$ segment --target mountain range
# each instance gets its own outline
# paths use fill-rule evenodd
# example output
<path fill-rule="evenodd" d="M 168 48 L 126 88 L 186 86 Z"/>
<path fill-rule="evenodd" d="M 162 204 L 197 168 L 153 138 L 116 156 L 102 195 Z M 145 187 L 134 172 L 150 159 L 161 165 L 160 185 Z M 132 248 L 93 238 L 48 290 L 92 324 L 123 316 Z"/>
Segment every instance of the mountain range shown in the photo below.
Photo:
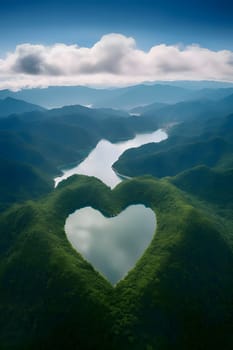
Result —
<path fill-rule="evenodd" d="M 203 98 L 214 99 L 218 99 L 223 98 L 233 93 L 233 84 L 217 82 L 170 82 L 161 82 L 160 84 L 156 83 L 152 84 L 144 84 L 122 88 L 106 89 L 97 89 L 79 86 L 72 86 L 62 87 L 57 86 L 40 89 L 36 88 L 30 89 L 26 89 L 15 92 L 7 90 L 0 91 L 0 100 L 9 97 L 25 100 L 30 103 L 38 104 L 46 108 L 60 107 L 66 105 L 74 105 L 79 104 L 88 106 L 105 108 L 130 109 L 142 105 L 150 104 L 155 102 L 160 103 L 175 103 L 192 99 L 199 99 Z"/>
<path fill-rule="evenodd" d="M 223 83 L 199 83 L 175 82 L 168 86 L 162 83 L 105 91 L 78 87 L 23 90 L 16 93 L 5 91 L 0 92 L 0 231 L 0 350 L 82 349 L 125 350 L 187 350 L 220 349 L 231 350 L 233 341 L 233 187 L 233 88 Z M 77 209 L 90 206 L 98 210 L 107 217 L 115 216 L 131 204 L 143 204 L 154 211 L 157 221 L 156 233 L 150 245 L 127 276 L 114 287 L 73 248 L 66 237 L 64 226 L 67 216 Z M 75 175 L 62 182 L 54 190 L 54 177 L 61 173 L 61 169 L 81 162 L 102 138 L 114 142 L 131 139 L 138 133 L 151 132 L 159 128 L 166 130 L 169 138 L 159 143 L 152 143 L 125 151 L 113 166 L 120 173 L 129 177 L 112 190 L 96 178 L 79 175 Z M 95 100 L 96 108 L 77 105 L 78 91 L 85 101 Z M 47 109 L 38 105 L 53 106 L 68 100 L 76 103 L 59 108 Z M 29 96 L 24 102 L 21 96 Z"/>

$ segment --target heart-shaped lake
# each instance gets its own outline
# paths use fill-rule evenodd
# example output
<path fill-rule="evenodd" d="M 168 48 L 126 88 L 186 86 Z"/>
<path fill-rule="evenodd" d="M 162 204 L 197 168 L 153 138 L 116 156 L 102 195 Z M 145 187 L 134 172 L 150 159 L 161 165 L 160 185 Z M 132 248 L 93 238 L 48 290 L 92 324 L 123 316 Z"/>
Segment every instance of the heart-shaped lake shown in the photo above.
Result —
<path fill-rule="evenodd" d="M 115 284 L 126 275 L 129 270 L 132 269 L 136 262 L 140 257 L 149 245 L 155 232 L 156 224 L 156 218 L 154 213 L 151 209 L 139 204 L 129 206 L 117 216 L 108 218 L 103 216 L 99 211 L 89 207 L 82 208 L 69 215 L 65 224 L 65 230 L 68 239 L 76 250 L 113 284 Z"/>

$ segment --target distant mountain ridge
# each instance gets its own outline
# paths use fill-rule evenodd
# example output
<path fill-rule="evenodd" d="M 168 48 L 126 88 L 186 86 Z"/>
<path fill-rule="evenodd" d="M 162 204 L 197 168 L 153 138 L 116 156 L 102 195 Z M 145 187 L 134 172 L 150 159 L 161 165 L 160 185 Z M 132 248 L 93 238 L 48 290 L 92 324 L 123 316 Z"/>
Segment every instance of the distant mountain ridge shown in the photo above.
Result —
<path fill-rule="evenodd" d="M 199 123 L 199 121 L 205 120 L 232 113 L 233 109 L 233 92 L 231 94 L 218 99 L 219 100 L 214 100 L 206 98 L 194 99 L 166 105 L 163 106 L 156 103 L 144 107 L 132 109 L 136 111 L 140 111 L 140 115 L 152 118 L 157 120 L 159 125 L 162 126 L 168 123 L 175 122 L 182 122 L 186 120 L 192 120 L 197 119 Z"/>
<path fill-rule="evenodd" d="M 45 108 L 35 104 L 29 103 L 25 101 L 13 98 L 14 97 L 7 97 L 1 100 L 0 101 L 0 117 L 5 117 L 11 114 L 13 114 L 17 113 L 17 114 L 35 111 L 39 111 L 41 112 L 45 111 Z"/>
<path fill-rule="evenodd" d="M 155 103 L 175 103 L 192 99 L 208 98 L 211 99 L 220 99 L 233 93 L 233 84 L 217 82 L 170 82 L 159 82 L 161 83 L 143 84 L 121 88 L 107 89 L 100 89 L 81 86 L 54 86 L 46 88 L 40 88 L 26 89 L 15 92 L 7 90 L 0 90 L 0 99 L 10 97 L 24 100 L 30 103 L 37 104 L 49 108 L 60 107 L 66 105 L 80 104 L 92 107 L 105 107 L 125 109 L 131 109 L 138 106 Z"/>

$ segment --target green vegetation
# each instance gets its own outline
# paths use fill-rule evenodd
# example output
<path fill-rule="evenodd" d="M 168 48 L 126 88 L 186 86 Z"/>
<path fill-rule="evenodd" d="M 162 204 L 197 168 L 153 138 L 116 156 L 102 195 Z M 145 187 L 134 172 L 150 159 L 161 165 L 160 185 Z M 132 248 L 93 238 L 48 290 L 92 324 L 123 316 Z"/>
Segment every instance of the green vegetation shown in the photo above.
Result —
<path fill-rule="evenodd" d="M 168 131 L 170 135 L 169 139 L 159 144 L 154 143 L 145 145 L 138 148 L 128 150 L 122 154 L 118 161 L 114 164 L 114 168 L 121 174 L 129 176 L 135 176 L 149 174 L 158 177 L 173 176 L 190 168 L 202 165 L 213 168 L 224 169 L 229 169 L 233 167 L 233 114 L 225 115 L 220 114 L 217 118 L 216 114 L 220 113 L 218 109 L 212 118 L 200 118 L 200 114 L 194 115 L 190 119 L 182 118 L 182 114 L 178 114 L 180 117 L 179 123 Z M 230 102 L 229 109 L 233 101 L 233 96 L 227 97 Z M 164 117 L 161 117 L 160 123 L 164 123 Z M 218 106 L 224 105 L 225 98 Z M 176 111 L 176 104 L 173 111 Z"/>
<path fill-rule="evenodd" d="M 180 102 L 175 105 L 163 105 L 170 100 L 187 99 L 191 92 L 184 89 L 139 86 L 112 92 L 107 96 L 108 105 L 116 105 L 120 102 L 129 107 L 143 91 L 142 100 L 152 101 L 154 92 L 160 90 L 159 102 L 141 109 L 142 117 L 131 117 L 125 112 L 106 109 L 94 110 L 79 106 L 70 106 L 49 111 L 37 110 L 0 119 L 0 301 L 0 350 L 48 350 L 52 349 L 115 350 L 188 350 L 218 349 L 231 350 L 233 342 L 233 193 L 232 188 L 233 164 L 233 106 L 232 89 L 196 91 L 193 95 L 211 98 L 206 100 Z M 78 208 L 89 206 L 99 210 L 106 216 L 116 215 L 129 205 L 141 203 L 153 209 L 157 218 L 157 230 L 152 242 L 131 272 L 114 288 L 72 247 L 66 238 L 64 227 L 67 216 Z M 132 176 L 143 175 L 123 182 L 112 191 L 95 177 L 74 176 L 63 182 L 54 191 L 52 179 L 60 167 L 73 162 L 80 162 L 103 137 L 113 142 L 133 137 L 135 133 L 149 131 L 171 123 L 174 127 L 168 128 L 169 139 L 158 144 L 150 144 L 125 152 L 114 166 L 120 173 Z M 102 92 L 93 91 L 93 99 L 99 92 L 97 104 L 101 104 Z M 84 96 L 92 92 L 76 87 Z M 51 88 L 51 94 L 60 89 Z M 216 101 L 216 95 L 223 100 Z"/>
<path fill-rule="evenodd" d="M 130 116 L 125 112 L 103 109 L 94 110 L 80 106 L 68 106 L 63 108 L 46 111 L 38 111 L 15 115 L 0 119 L 0 171 L 0 186 L 3 190 L 0 201 L 0 210 L 6 209 L 10 204 L 31 198 L 35 198 L 48 192 L 52 189 L 52 180 L 59 172 L 60 168 L 75 162 L 76 164 L 82 160 L 96 145 L 103 138 L 113 142 L 133 138 L 136 133 L 155 130 L 158 127 L 155 121 L 145 118 L 144 120 Z"/>
<path fill-rule="evenodd" d="M 233 191 L 231 190 L 231 186 L 233 182 L 233 169 L 227 170 L 216 171 L 204 166 L 201 166 L 191 169 L 179 174 L 175 177 L 171 178 L 171 182 L 181 189 L 191 194 L 209 202 L 215 203 L 220 207 L 233 209 Z"/>
<path fill-rule="evenodd" d="M 0 337 L 1 349 L 49 349 L 53 346 L 57 349 L 152 349 L 196 349 L 221 347 L 227 350 L 231 348 L 232 336 L 233 252 L 225 236 L 227 232 L 224 227 L 217 226 L 213 218 L 205 212 L 196 209 L 186 200 L 184 195 L 166 180 L 156 180 L 151 177 L 144 177 L 123 182 L 112 191 L 97 179 L 83 176 L 74 176 L 59 185 L 53 193 L 37 202 L 30 202 L 12 207 L 0 217 L 0 245 L 1 249 L 0 282 L 1 309 L 0 318 Z M 148 249 L 127 277 L 114 288 L 79 255 L 71 246 L 65 236 L 64 225 L 67 215 L 78 208 L 89 205 L 100 210 L 105 216 L 115 215 L 129 205 L 135 203 L 142 203 L 152 208 L 156 213 L 158 222 L 157 233 Z"/>
<path fill-rule="evenodd" d="M 125 152 L 114 165 L 114 167 L 118 172 L 128 176 L 136 176 L 146 174 L 150 174 L 157 177 L 173 176 L 185 170 L 201 164 L 211 167 L 218 166 L 227 158 L 232 159 L 233 149 L 233 145 L 229 144 L 220 138 L 215 138 L 207 141 L 199 142 L 186 143 L 178 146 L 174 145 L 171 149 L 158 151 L 156 150 L 157 146 L 155 144 L 145 145 L 138 149 L 132 149 Z"/>
<path fill-rule="evenodd" d="M 8 161 L 4 159 L 0 159 L 0 175 L 1 173 L 0 191 L 1 195 L 0 200 L 0 211 L 4 210 L 11 205 L 16 202 L 20 202 L 24 201 L 28 199 L 36 198 L 51 191 L 53 187 L 53 182 L 37 171 L 32 167 L 28 165 L 21 163 Z"/>

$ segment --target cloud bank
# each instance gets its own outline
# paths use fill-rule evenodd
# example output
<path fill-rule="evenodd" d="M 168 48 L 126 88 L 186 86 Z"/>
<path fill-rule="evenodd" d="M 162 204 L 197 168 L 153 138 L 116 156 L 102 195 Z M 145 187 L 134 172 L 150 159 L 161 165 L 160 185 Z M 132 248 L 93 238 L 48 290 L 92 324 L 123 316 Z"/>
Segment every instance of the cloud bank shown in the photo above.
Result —
<path fill-rule="evenodd" d="M 7 53 L 6 57 L 0 59 L 0 88 L 19 89 L 29 87 L 46 87 L 52 85 L 83 85 L 100 87 L 111 86 L 121 86 L 134 84 L 146 81 L 167 80 L 214 80 L 233 81 L 233 52 L 228 50 L 215 51 L 195 45 L 186 46 L 161 44 L 154 46 L 148 51 L 138 49 L 134 38 L 112 33 L 105 35 L 90 48 L 58 43 L 51 46 L 35 45 L 27 43 L 18 45 L 13 52 Z"/>

